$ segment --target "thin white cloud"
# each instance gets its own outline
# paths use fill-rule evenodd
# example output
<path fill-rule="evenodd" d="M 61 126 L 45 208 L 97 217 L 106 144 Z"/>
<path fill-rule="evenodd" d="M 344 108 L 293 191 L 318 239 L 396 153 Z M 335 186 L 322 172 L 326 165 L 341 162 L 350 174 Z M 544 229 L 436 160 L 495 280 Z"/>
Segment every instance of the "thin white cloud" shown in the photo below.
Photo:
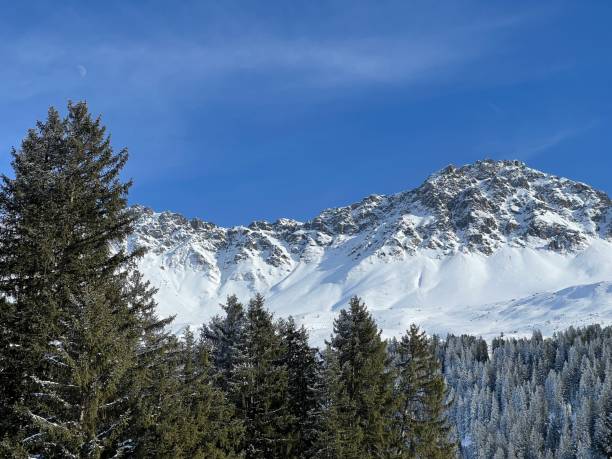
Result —
<path fill-rule="evenodd" d="M 126 50 L 119 58 L 125 62 L 130 61 L 137 65 L 136 69 L 148 69 L 153 61 L 163 63 L 163 69 L 157 69 L 156 75 L 176 76 L 212 79 L 229 75 L 249 72 L 256 73 L 269 73 L 276 77 L 284 73 L 296 83 L 317 86 L 338 86 L 346 84 L 379 83 L 398 81 L 414 81 L 428 77 L 451 66 L 467 62 L 480 54 L 481 48 L 447 41 L 424 40 L 417 42 L 382 39 L 372 39 L 342 42 L 329 42 L 266 40 L 254 43 L 239 43 L 221 46 L 178 46 L 181 50 L 178 54 L 175 48 Z M 119 56 L 116 50 L 108 50 L 108 55 Z"/>
<path fill-rule="evenodd" d="M 593 128 L 598 124 L 597 121 L 592 121 L 588 123 L 577 127 L 574 127 L 561 129 L 548 136 L 534 139 L 524 143 L 524 146 L 517 148 L 516 153 L 517 159 L 526 160 L 531 159 L 556 147 L 564 142 L 581 134 Z"/>
<path fill-rule="evenodd" d="M 426 31 L 408 26 L 405 30 L 386 35 L 374 32 L 366 36 L 343 35 L 340 30 L 333 38 L 314 35 L 295 38 L 269 33 L 234 34 L 223 39 L 217 37 L 197 39 L 144 41 L 114 42 L 102 44 L 67 44 L 42 37 L 29 37 L 23 41 L 0 48 L 9 73 L 4 77 L 6 94 L 30 93 L 54 86 L 55 80 L 62 81 L 61 68 L 76 55 L 88 55 L 88 61 L 79 63 L 77 69 L 81 79 L 88 75 L 88 70 L 95 67 L 97 79 L 104 80 L 104 87 L 123 87 L 127 90 L 156 87 L 166 92 L 165 82 L 171 81 L 179 87 L 183 82 L 210 83 L 223 82 L 226 77 L 241 76 L 263 76 L 272 86 L 304 88 L 338 88 L 372 84 L 434 82 L 454 77 L 475 61 L 498 50 L 497 32 L 517 27 L 526 19 L 515 15 L 508 18 L 486 18 L 475 21 L 469 17 L 454 26 L 443 21 Z M 88 80 L 95 85 L 93 77 Z"/>

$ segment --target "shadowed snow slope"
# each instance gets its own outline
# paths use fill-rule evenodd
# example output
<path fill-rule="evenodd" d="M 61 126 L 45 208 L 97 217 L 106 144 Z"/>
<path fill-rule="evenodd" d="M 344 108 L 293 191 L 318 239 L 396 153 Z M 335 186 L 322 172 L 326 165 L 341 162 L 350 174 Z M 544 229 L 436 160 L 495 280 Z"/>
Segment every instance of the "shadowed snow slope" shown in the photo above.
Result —
<path fill-rule="evenodd" d="M 190 325 L 197 327 L 219 311 L 218 304 L 233 292 L 245 301 L 257 291 L 266 295 L 268 307 L 278 316 L 292 315 L 312 331 L 313 341 L 319 343 L 330 334 L 334 315 L 354 294 L 364 298 L 387 336 L 400 333 L 413 321 L 424 326 L 429 333 L 466 332 L 492 337 L 497 334 L 527 334 L 536 326 L 548 335 L 559 327 L 595 322 L 612 323 L 612 272 L 612 204 L 607 195 L 586 185 L 531 169 L 518 161 L 485 161 L 458 168 L 450 166 L 431 176 L 417 189 L 388 196 L 373 195 L 353 205 L 327 210 L 306 223 L 283 219 L 271 223 L 258 220 L 247 227 L 224 228 L 198 219 L 190 220 L 171 212 L 157 213 L 141 206 L 134 207 L 139 217 L 135 234 L 128 240 L 129 248 L 143 246 L 150 249 L 139 267 L 158 289 L 159 310 L 162 315 L 176 314 L 175 329 Z"/>

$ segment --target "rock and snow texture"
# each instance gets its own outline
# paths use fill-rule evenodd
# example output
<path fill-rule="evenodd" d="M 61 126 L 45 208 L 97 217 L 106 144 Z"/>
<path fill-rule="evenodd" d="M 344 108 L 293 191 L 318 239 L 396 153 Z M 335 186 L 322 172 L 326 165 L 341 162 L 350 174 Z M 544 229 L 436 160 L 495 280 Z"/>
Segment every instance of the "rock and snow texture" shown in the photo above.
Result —
<path fill-rule="evenodd" d="M 387 336 L 402 333 L 411 322 L 422 324 L 429 333 L 466 332 L 489 337 L 500 334 L 529 334 L 534 327 L 548 334 L 560 328 L 594 322 L 612 323 L 612 283 L 612 247 L 612 203 L 607 195 L 584 184 L 531 169 L 519 161 L 482 161 L 458 168 L 450 166 L 431 176 L 417 189 L 388 196 L 372 195 L 353 205 L 326 210 L 306 223 L 283 219 L 274 222 L 256 221 L 245 227 L 224 228 L 198 219 L 188 220 L 178 214 L 135 207 L 139 217 L 136 233 L 127 241 L 130 247 L 144 246 L 149 249 L 139 267 L 159 290 L 157 297 L 161 315 L 176 314 L 175 328 L 198 327 L 218 311 L 227 294 L 236 293 L 244 302 L 258 291 L 266 296 L 268 307 L 278 316 L 292 315 L 311 330 L 314 341 L 319 343 L 330 334 L 334 317 L 353 294 L 363 297 Z"/>

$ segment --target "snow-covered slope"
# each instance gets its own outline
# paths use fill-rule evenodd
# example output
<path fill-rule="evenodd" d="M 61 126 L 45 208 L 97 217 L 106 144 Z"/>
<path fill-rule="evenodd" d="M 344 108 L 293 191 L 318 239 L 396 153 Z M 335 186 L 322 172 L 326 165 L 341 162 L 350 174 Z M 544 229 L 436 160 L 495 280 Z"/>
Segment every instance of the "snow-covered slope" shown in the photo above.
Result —
<path fill-rule="evenodd" d="M 170 212 L 157 213 L 144 207 L 135 207 L 139 217 L 136 232 L 127 243 L 132 247 L 143 246 L 150 249 L 139 267 L 159 290 L 158 299 L 161 314 L 176 314 L 175 328 L 200 324 L 219 312 L 218 304 L 231 292 L 246 300 L 256 292 L 265 294 L 269 308 L 280 316 L 292 315 L 309 327 L 318 343 L 329 335 L 334 316 L 353 294 L 363 297 L 387 335 L 402 332 L 412 320 L 425 326 L 427 332 L 466 332 L 487 335 L 529 332 L 534 325 L 549 333 L 557 327 L 594 321 L 612 323 L 612 291 L 606 281 L 612 281 L 612 203 L 607 195 L 584 184 L 538 172 L 517 161 L 484 161 L 458 168 L 450 166 L 428 178 L 419 188 L 389 196 L 372 195 L 353 205 L 326 210 L 306 223 L 283 219 L 274 222 L 256 221 L 245 227 L 225 228 Z"/>

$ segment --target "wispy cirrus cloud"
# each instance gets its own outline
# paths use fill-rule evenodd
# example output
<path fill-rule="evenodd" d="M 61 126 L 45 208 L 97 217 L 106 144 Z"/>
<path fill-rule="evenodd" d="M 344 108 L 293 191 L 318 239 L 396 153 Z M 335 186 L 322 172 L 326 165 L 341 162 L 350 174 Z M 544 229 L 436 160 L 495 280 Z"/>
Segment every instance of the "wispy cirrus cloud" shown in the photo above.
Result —
<path fill-rule="evenodd" d="M 257 78 L 273 87 L 308 89 L 351 89 L 365 85 L 432 83 L 455 77 L 478 60 L 499 51 L 500 35 L 530 20 L 532 15 L 525 14 L 475 21 L 469 15 L 450 24 L 446 20 L 425 31 L 415 27 L 391 33 L 343 34 L 340 29 L 333 35 L 320 36 L 316 34 L 291 37 L 277 31 L 261 31 L 183 38 L 161 36 L 153 40 L 113 40 L 102 43 L 65 42 L 60 38 L 50 37 L 43 33 L 0 46 L 0 55 L 4 63 L 4 96 L 24 97 L 56 87 L 69 89 L 79 85 L 89 84 L 91 88 L 123 87 L 129 94 L 156 86 L 159 95 L 171 89 L 162 84 L 169 81 L 178 86 L 182 83 L 197 84 L 202 91 L 213 90 L 226 79 L 236 77 Z"/>
<path fill-rule="evenodd" d="M 179 44 L 157 48 L 134 47 L 130 49 L 118 49 L 104 48 L 97 51 L 108 60 L 128 69 L 129 73 L 144 73 L 159 78 L 174 77 L 178 76 L 187 79 L 214 79 L 239 74 L 269 74 L 276 79 L 290 79 L 295 83 L 304 86 L 335 86 L 391 82 L 396 81 L 411 82 L 426 78 L 455 66 L 467 63 L 481 54 L 481 48 L 441 40 L 437 42 L 432 40 L 416 42 L 381 39 L 374 38 L 347 42 L 340 41 L 316 42 L 304 40 L 292 41 L 268 39 L 253 43 L 236 43 L 229 45 L 191 45 Z M 150 74 L 151 69 L 155 71 L 154 75 Z"/>
<path fill-rule="evenodd" d="M 481 145 L 480 150 L 493 153 L 493 157 L 518 159 L 524 161 L 528 161 L 552 151 L 557 147 L 564 143 L 580 136 L 595 128 L 599 125 L 599 121 L 596 119 L 585 122 L 577 123 L 572 126 L 564 126 L 554 129 L 550 129 L 546 132 L 540 127 L 536 127 L 528 129 L 524 127 L 520 129 L 520 132 L 515 132 L 514 137 L 501 139 Z"/>
<path fill-rule="evenodd" d="M 562 128 L 546 136 L 538 137 L 525 142 L 517 147 L 516 154 L 518 159 L 526 160 L 531 159 L 550 150 L 551 150 L 565 142 L 582 134 L 599 125 L 596 119 L 587 123 L 572 127 Z"/>

